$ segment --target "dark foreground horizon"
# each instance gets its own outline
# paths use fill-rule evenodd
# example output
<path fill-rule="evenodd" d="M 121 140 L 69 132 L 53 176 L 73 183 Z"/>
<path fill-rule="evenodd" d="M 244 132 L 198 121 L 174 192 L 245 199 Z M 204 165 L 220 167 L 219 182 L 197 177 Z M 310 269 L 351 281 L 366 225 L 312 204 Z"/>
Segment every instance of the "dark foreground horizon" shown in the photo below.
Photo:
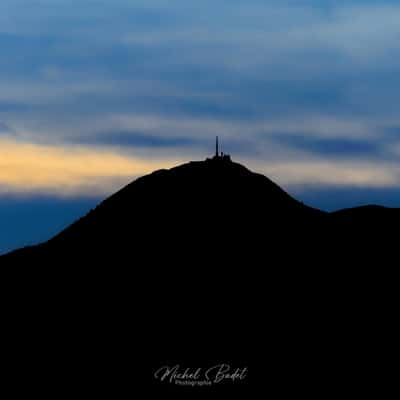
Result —
<path fill-rule="evenodd" d="M 392 232 L 400 220 L 400 210 L 369 206 L 329 213 L 312 208 L 296 200 L 269 179 L 225 158 L 219 156 L 200 162 L 192 162 L 167 170 L 161 170 L 138 179 L 101 203 L 96 208 L 46 243 L 18 250 L 0 258 L 8 293 L 7 322 L 10 379 L 24 378 L 33 392 L 54 393 L 90 393 L 155 393 L 199 391 L 237 394 L 257 390 L 278 398 L 290 395 L 305 395 L 317 398 L 342 394 L 381 394 L 395 383 L 389 361 L 394 348 L 396 295 L 394 286 L 396 239 Z M 247 371 L 241 379 L 224 381 L 207 387 L 182 386 L 173 379 L 160 380 L 154 374 L 164 366 L 204 370 L 220 363 Z"/>

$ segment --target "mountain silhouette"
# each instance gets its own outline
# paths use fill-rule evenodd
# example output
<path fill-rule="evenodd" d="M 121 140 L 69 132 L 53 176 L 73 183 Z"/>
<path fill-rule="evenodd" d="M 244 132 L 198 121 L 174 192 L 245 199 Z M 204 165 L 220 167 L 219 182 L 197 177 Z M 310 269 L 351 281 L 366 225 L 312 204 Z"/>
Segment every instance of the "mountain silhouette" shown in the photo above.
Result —
<path fill-rule="evenodd" d="M 252 172 L 239 164 L 219 158 L 215 158 L 202 162 L 192 162 L 167 170 L 160 170 L 138 179 L 104 201 L 87 215 L 76 222 L 48 242 L 40 246 L 16 252 L 12 256 L 47 256 L 52 252 L 58 253 L 64 249 L 65 256 L 69 257 L 75 254 L 80 257 L 101 258 L 111 255 L 113 259 L 120 256 L 124 258 L 132 251 L 140 252 L 149 246 L 175 246 L 175 257 L 179 257 L 185 252 L 183 247 L 188 246 L 194 250 L 197 245 L 199 254 L 206 252 L 229 236 L 231 240 L 240 241 L 259 237 L 257 225 L 269 228 L 263 232 L 264 238 L 275 236 L 285 232 L 291 226 L 297 231 L 302 226 L 312 223 L 325 213 L 306 206 L 294 199 L 266 177 Z M 152 258 L 152 251 L 147 256 Z"/>
<path fill-rule="evenodd" d="M 0 258 L 13 301 L 9 307 L 12 343 L 18 343 L 18 353 L 22 359 L 37 360 L 36 372 L 51 377 L 53 384 L 59 387 L 69 383 L 72 392 L 80 385 L 95 388 L 101 393 L 144 388 L 149 391 L 186 390 L 154 379 L 154 370 L 164 365 L 183 365 L 199 367 L 222 363 L 249 367 L 249 376 L 243 382 L 217 385 L 213 390 L 245 393 L 251 387 L 264 388 L 267 392 L 277 389 L 282 393 L 342 393 L 345 387 L 382 390 L 381 381 L 386 374 L 384 352 L 390 352 L 394 306 L 392 284 L 396 240 L 392 233 L 400 218 L 400 210 L 371 206 L 328 213 L 307 206 L 296 200 L 265 176 L 255 173 L 225 157 L 216 157 L 199 162 L 192 162 L 167 170 L 160 170 L 136 180 L 101 203 L 93 210 L 46 243 L 18 250 Z M 47 386 L 43 379 L 35 379 L 35 386 Z M 56 365 L 60 375 L 47 366 Z"/>

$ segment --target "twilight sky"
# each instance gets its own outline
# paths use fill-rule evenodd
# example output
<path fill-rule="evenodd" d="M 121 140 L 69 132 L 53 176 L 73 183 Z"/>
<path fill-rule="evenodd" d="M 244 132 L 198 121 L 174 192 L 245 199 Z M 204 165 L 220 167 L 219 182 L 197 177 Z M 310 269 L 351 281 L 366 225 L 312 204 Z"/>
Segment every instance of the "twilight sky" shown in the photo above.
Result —
<path fill-rule="evenodd" d="M 400 45 L 400 5 L 399 1 L 265 0 L 38 0 L 1 0 L 0 9 L 0 252 L 48 238 L 114 191 L 139 176 L 159 168 L 172 166 L 193 159 L 203 159 L 212 153 L 215 134 L 220 136 L 224 151 L 232 154 L 233 159 L 267 175 L 297 197 L 313 206 L 329 210 L 369 203 L 400 207 Z"/>

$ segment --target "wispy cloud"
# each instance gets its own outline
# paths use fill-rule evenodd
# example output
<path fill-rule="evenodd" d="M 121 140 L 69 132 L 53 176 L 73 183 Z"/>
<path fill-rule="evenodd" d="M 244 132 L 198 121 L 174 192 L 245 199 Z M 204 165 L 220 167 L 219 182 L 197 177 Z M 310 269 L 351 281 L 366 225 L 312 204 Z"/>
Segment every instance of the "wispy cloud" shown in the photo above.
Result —
<path fill-rule="evenodd" d="M 91 181 L 106 179 L 110 188 L 132 167 L 133 175 L 143 173 L 156 165 L 155 159 L 168 163 L 191 158 L 205 158 L 216 133 L 236 159 L 244 161 L 288 184 L 305 184 L 388 186 L 398 184 L 395 166 L 399 157 L 397 128 L 400 124 L 397 107 L 400 101 L 398 90 L 398 39 L 400 35 L 400 6 L 391 1 L 343 2 L 253 0 L 229 2 L 207 0 L 200 2 L 149 0 L 104 2 L 3 0 L 0 5 L 0 39 L 2 50 L 0 65 L 0 131 L 3 155 L 8 154 L 0 182 L 2 189 L 82 193 L 81 187 Z M 86 157 L 99 158 L 101 153 L 108 161 L 87 176 L 77 165 Z M 39 174 L 32 162 L 35 157 L 41 158 L 41 149 L 48 149 L 46 173 Z M 58 156 L 62 161 L 60 179 L 50 174 Z M 41 181 L 34 177 L 29 181 L 29 173 L 44 177 Z M 149 160 L 148 169 L 138 160 Z M 76 152 L 82 146 L 85 154 Z M 67 174 L 69 162 L 73 171 Z"/>
<path fill-rule="evenodd" d="M 400 175 L 397 164 L 388 162 L 383 164 L 378 162 L 362 161 L 358 162 L 354 161 L 347 161 L 339 164 L 321 160 L 317 161 L 315 160 L 311 162 L 303 162 L 267 163 L 259 168 L 270 176 L 288 187 L 299 185 L 318 186 L 324 186 L 374 188 L 384 188 L 398 186 L 400 185 Z"/>
<path fill-rule="evenodd" d="M 6 124 L 0 121 L 0 135 L 11 135 L 13 133 L 9 126 Z"/>
<path fill-rule="evenodd" d="M 165 160 L 153 161 L 145 160 L 135 157 L 129 157 L 110 151 L 94 148 L 70 146 L 57 147 L 32 144 L 0 138 L 0 193 L 15 193 L 26 194 L 43 193 L 65 195 L 89 195 L 110 194 L 124 183 L 128 183 L 136 176 L 142 175 L 169 165 L 174 165 L 178 161 Z"/>

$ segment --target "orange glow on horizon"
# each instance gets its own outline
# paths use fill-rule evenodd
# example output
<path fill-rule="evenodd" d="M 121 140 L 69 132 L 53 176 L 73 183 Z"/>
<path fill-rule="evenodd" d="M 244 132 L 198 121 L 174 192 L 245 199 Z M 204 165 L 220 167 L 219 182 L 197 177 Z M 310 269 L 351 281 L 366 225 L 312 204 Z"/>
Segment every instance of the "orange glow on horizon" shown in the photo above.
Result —
<path fill-rule="evenodd" d="M 62 146 L 62 147 L 21 142 L 15 140 L 2 138 L 0 142 L 0 193 L 54 193 L 62 195 L 89 194 L 102 194 L 109 193 L 120 187 L 122 183 L 126 184 L 135 178 L 158 169 L 169 167 L 179 164 L 179 161 L 164 160 L 150 161 L 124 155 L 112 150 L 93 147 Z"/>

